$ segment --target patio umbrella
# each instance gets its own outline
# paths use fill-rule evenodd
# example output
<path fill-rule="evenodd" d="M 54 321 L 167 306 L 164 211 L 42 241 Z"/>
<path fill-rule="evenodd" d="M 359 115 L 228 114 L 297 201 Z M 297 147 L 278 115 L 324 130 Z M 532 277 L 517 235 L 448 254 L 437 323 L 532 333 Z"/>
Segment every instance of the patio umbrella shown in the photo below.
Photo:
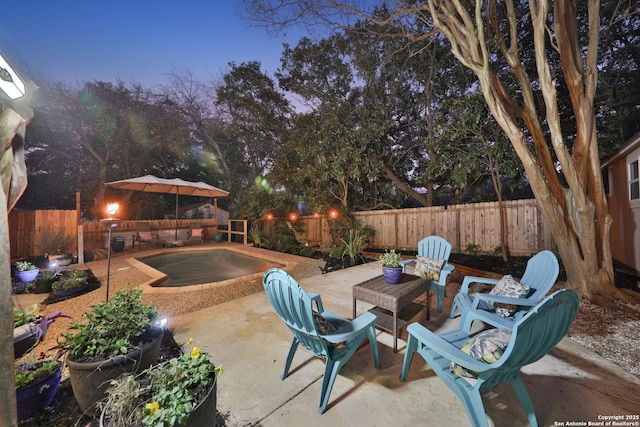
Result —
<path fill-rule="evenodd" d="M 202 182 L 195 182 L 187 181 L 177 178 L 171 179 L 159 178 L 153 175 L 147 175 L 139 177 L 105 183 L 105 185 L 121 189 L 149 192 L 176 194 L 175 214 L 176 224 L 176 230 L 175 237 L 177 241 L 178 200 L 178 195 L 184 195 L 206 197 L 224 197 L 229 195 L 229 192 Z"/>

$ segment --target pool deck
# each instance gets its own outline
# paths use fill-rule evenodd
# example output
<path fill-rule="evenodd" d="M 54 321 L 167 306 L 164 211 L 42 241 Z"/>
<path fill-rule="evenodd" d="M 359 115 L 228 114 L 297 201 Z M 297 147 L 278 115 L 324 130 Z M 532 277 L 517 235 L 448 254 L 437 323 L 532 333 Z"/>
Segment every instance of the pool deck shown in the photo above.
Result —
<path fill-rule="evenodd" d="M 296 353 L 289 377 L 282 382 L 280 378 L 291 339 L 291 333 L 276 315 L 263 291 L 236 300 L 173 318 L 169 324 L 177 341 L 183 343 L 192 337 L 197 345 L 205 345 L 215 362 L 223 366 L 225 373 L 218 379 L 218 410 L 228 416 L 228 426 L 454 426 L 471 425 L 461 402 L 432 371 L 420 356 L 415 356 L 406 382 L 398 381 L 406 346 L 404 341 L 399 342 L 399 353 L 393 353 L 391 334 L 378 331 L 381 368 L 375 369 L 368 344 L 364 345 L 340 371 L 331 395 L 327 412 L 321 416 L 317 411 L 324 367 L 323 363 L 301 348 Z M 640 379 L 579 345 L 566 337 L 549 355 L 523 369 L 523 378 L 534 404 L 539 424 L 545 426 L 569 425 L 566 421 L 595 422 L 603 421 L 602 416 L 637 416 L 640 412 Z M 379 275 L 379 266 L 374 263 L 298 280 L 304 289 L 321 293 L 325 309 L 349 318 L 352 314 L 352 285 Z M 491 426 L 528 426 L 524 413 L 510 385 L 503 385 L 483 397 Z M 444 331 L 456 327 L 458 319 L 448 319 L 451 297 L 458 289 L 451 289 L 442 314 L 431 309 L 432 319 L 428 322 L 422 309 L 411 320 L 422 322 L 433 331 Z M 371 307 L 358 302 L 358 314 Z"/>
<path fill-rule="evenodd" d="M 218 382 L 218 410 L 227 416 L 227 426 L 412 426 L 469 426 L 470 422 L 460 401 L 432 371 L 420 356 L 415 356 L 406 382 L 399 381 L 405 347 L 406 329 L 401 330 L 398 352 L 394 354 L 391 334 L 377 331 L 381 368 L 374 368 L 370 347 L 366 343 L 341 370 L 336 380 L 326 413 L 321 415 L 317 413 L 324 364 L 301 348 L 297 351 L 288 379 L 280 380 L 292 335 L 275 313 L 261 287 L 260 278 L 253 278 L 248 282 L 204 287 L 186 291 L 182 288 L 153 288 L 150 284 L 154 279 L 130 260 L 143 252 L 145 256 L 155 252 L 133 250 L 118 254 L 111 260 L 111 293 L 128 283 L 143 284 L 146 298 L 158 303 L 161 313 L 171 313 L 168 325 L 179 344 L 191 339 L 211 353 L 214 363 L 221 364 L 225 371 Z M 571 425 L 570 421 L 592 423 L 603 421 L 602 416 L 637 416 L 640 412 L 640 379 L 614 364 L 565 337 L 557 347 L 539 361 L 523 369 L 523 377 L 541 426 Z M 380 275 L 376 262 L 319 275 L 318 261 L 231 244 L 216 245 L 216 247 L 235 247 L 244 253 L 270 256 L 282 263 L 307 291 L 321 293 L 325 309 L 348 318 L 352 316 L 352 285 Z M 483 396 L 490 425 L 510 427 L 529 425 L 510 385 L 503 385 Z M 448 285 L 443 313 L 438 313 L 431 297 L 431 321 L 426 320 L 423 298 L 400 316 L 423 324 L 433 331 L 440 332 L 457 327 L 458 319 L 448 319 L 448 308 L 460 284 L 452 281 Z M 81 313 L 104 298 L 104 287 L 71 300 L 46 306 L 44 314 L 60 309 L 79 320 Z M 52 340 L 69 326 L 70 319 L 59 319 L 50 326 L 47 340 Z M 99 260 L 87 264 L 102 283 L 106 281 L 107 262 Z M 18 297 L 23 305 L 43 299 L 45 295 L 26 294 Z M 371 307 L 358 302 L 358 315 Z"/>

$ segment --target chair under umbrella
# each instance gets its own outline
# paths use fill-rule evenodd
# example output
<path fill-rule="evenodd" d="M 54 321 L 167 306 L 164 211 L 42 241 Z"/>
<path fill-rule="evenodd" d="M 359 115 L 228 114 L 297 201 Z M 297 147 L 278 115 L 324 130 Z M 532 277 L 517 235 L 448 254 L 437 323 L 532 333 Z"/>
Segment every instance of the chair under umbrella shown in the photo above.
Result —
<path fill-rule="evenodd" d="M 195 182 L 187 181 L 177 178 L 172 179 L 160 178 L 152 175 L 143 176 L 105 183 L 105 185 L 120 189 L 148 192 L 176 194 L 175 213 L 176 228 L 175 231 L 175 238 L 177 241 L 178 223 L 178 199 L 179 195 L 184 195 L 202 197 L 225 197 L 229 195 L 229 192 L 208 184 L 201 182 Z"/>

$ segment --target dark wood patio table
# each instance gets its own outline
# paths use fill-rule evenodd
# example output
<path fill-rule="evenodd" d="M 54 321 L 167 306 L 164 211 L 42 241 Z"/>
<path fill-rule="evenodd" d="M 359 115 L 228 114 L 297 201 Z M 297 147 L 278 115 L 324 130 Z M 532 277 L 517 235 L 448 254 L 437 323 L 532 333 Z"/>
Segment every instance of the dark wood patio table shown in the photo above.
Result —
<path fill-rule="evenodd" d="M 398 318 L 398 312 L 409 304 L 419 296 L 424 293 L 428 299 L 429 286 L 426 279 L 413 275 L 404 273 L 398 284 L 388 284 L 382 275 L 355 285 L 353 287 L 353 318 L 356 318 L 356 299 L 376 306 L 369 311 L 377 316 L 376 326 L 388 332 L 392 332 L 394 343 L 394 352 L 397 352 L 397 338 L 398 330 L 404 326 L 407 322 Z M 391 315 L 387 312 L 391 311 Z"/>

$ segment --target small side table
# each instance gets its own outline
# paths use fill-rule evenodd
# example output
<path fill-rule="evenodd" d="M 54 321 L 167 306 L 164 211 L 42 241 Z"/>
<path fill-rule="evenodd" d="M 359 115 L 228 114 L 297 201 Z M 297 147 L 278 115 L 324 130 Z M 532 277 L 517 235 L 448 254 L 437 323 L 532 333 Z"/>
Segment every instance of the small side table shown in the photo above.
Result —
<path fill-rule="evenodd" d="M 392 285 L 387 283 L 382 275 L 353 286 L 353 318 L 356 318 L 356 301 L 358 300 L 372 304 L 376 306 L 369 311 L 377 316 L 376 326 L 388 332 L 392 332 L 394 343 L 394 352 L 397 352 L 397 338 L 398 330 L 404 326 L 407 322 L 398 318 L 398 312 L 409 304 L 419 296 L 424 293 L 427 298 L 427 308 L 428 306 L 428 296 L 429 288 L 427 280 L 418 276 L 404 273 L 399 283 Z M 392 312 L 391 316 L 384 309 Z"/>

